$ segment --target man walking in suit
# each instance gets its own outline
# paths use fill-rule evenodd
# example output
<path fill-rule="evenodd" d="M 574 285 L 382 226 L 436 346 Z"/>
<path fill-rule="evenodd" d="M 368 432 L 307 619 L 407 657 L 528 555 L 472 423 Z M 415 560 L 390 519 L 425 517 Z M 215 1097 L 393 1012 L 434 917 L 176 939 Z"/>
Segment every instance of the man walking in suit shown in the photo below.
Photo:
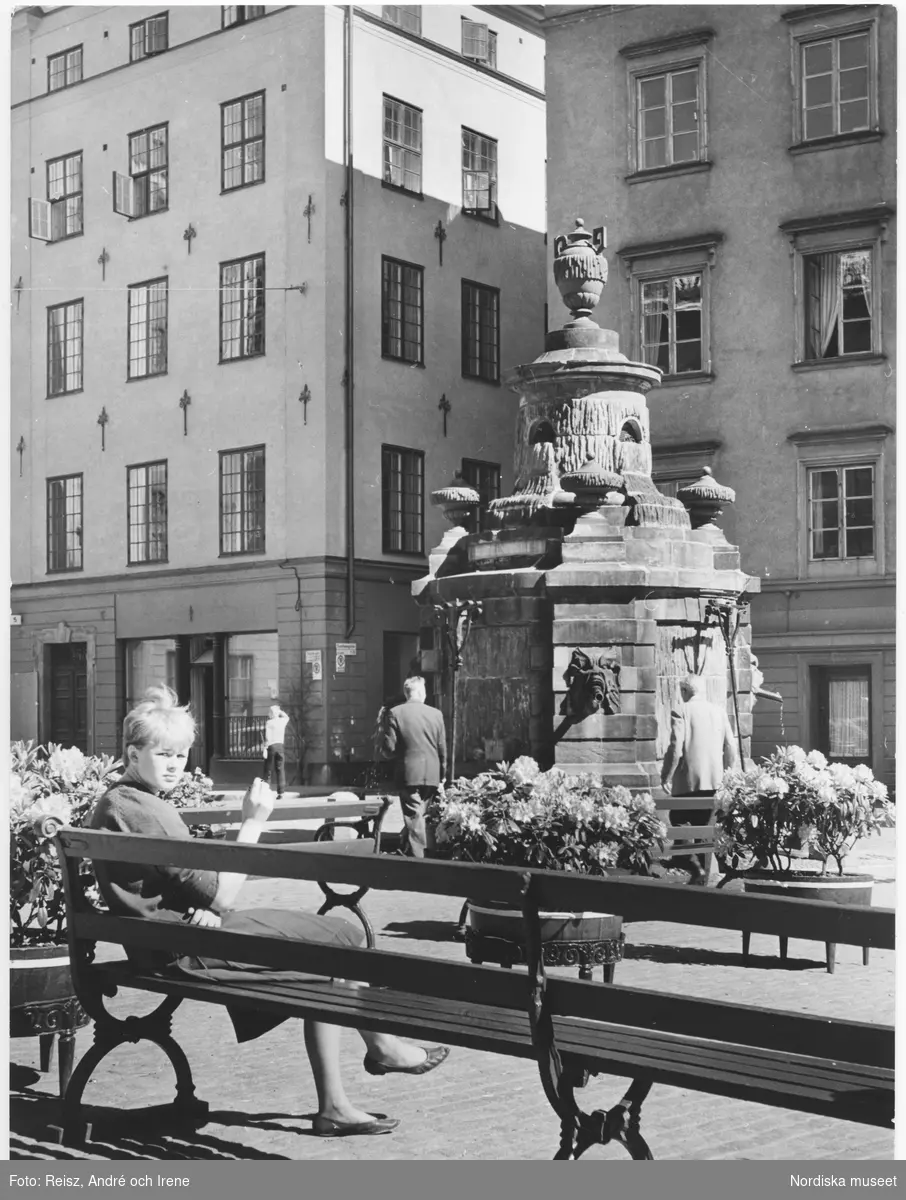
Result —
<path fill-rule="evenodd" d="M 700 797 L 711 802 L 708 807 L 694 810 L 674 810 L 670 812 L 670 824 L 707 825 L 711 818 L 714 796 L 726 769 L 736 765 L 738 756 L 734 737 L 725 708 L 705 699 L 705 681 L 699 676 L 689 675 L 680 682 L 680 691 L 683 703 L 672 714 L 671 740 L 663 762 L 661 777 L 664 788 L 674 796 Z M 703 855 L 690 855 L 673 861 L 691 872 L 691 883 L 703 885 L 707 882 Z"/>
<path fill-rule="evenodd" d="M 395 760 L 404 825 L 401 841 L 403 853 L 410 857 L 424 858 L 426 842 L 425 810 L 428 802 L 436 796 L 446 769 L 446 735 L 443 717 L 439 710 L 426 705 L 426 687 L 423 677 L 413 676 L 406 679 L 403 686 L 406 701 L 392 708 L 386 716 L 383 751 L 386 758 Z"/>

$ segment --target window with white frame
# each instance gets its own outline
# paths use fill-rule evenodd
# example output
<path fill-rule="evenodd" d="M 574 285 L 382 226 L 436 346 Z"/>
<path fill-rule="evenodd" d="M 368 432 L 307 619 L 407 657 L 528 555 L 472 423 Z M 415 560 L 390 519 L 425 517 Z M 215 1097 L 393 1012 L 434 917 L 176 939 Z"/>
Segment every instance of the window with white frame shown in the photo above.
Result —
<path fill-rule="evenodd" d="M 789 441 L 795 446 L 798 463 L 799 521 L 799 575 L 804 578 L 853 577 L 884 574 L 884 516 L 889 498 L 885 494 L 884 447 L 891 428 L 880 424 L 825 430 L 803 430 L 789 435 Z"/>
<path fill-rule="evenodd" d="M 128 357 L 127 378 L 131 380 L 144 377 L 167 373 L 168 335 L 168 278 L 159 279 L 128 286 Z"/>
<path fill-rule="evenodd" d="M 221 104 L 222 154 L 222 190 L 227 191 L 265 181 L 265 92 L 261 91 Z"/>
<path fill-rule="evenodd" d="M 81 81 L 83 77 L 83 45 L 79 45 L 48 57 L 47 61 L 48 77 L 48 91 L 52 92 L 72 85 Z"/>
<path fill-rule="evenodd" d="M 220 361 L 224 362 L 265 354 L 265 256 L 261 254 L 220 264 Z"/>
<path fill-rule="evenodd" d="M 258 446 L 220 452 L 220 556 L 253 553 L 263 553 L 265 549 L 265 446 Z"/>
<path fill-rule="evenodd" d="M 462 280 L 462 376 L 494 383 L 499 382 L 500 340 L 500 309 L 498 289 L 466 280 Z"/>
<path fill-rule="evenodd" d="M 130 61 L 136 61 L 168 50 L 168 12 L 163 12 L 130 25 Z"/>
<path fill-rule="evenodd" d="M 874 558 L 875 549 L 875 477 L 874 464 L 867 463 L 851 466 L 816 466 L 808 469 L 808 518 L 809 556 L 811 560 Z"/>
<path fill-rule="evenodd" d="M 707 46 L 715 34 L 709 29 L 698 29 L 623 47 L 619 53 L 627 59 L 630 102 L 629 160 L 631 181 L 633 175 L 656 172 L 708 169 L 707 107 Z"/>
<path fill-rule="evenodd" d="M 781 226 L 792 244 L 794 269 L 793 294 L 795 310 L 794 363 L 807 366 L 831 365 L 881 355 L 881 247 L 891 210 L 883 205 L 875 209 L 788 221 Z"/>
<path fill-rule="evenodd" d="M 50 160 L 46 163 L 46 200 L 29 197 L 29 233 L 31 237 L 44 241 L 55 242 L 83 234 L 83 200 L 82 151 L 73 153 Z"/>
<path fill-rule="evenodd" d="M 841 6 L 838 12 L 828 9 L 819 14 L 807 9 L 793 9 L 783 15 L 791 25 L 794 78 L 794 147 L 806 149 L 843 140 L 861 140 L 879 133 L 877 19 L 871 16 L 859 18 L 858 10 Z"/>
<path fill-rule="evenodd" d="M 637 358 L 660 369 L 667 380 L 712 374 L 710 343 L 710 300 L 711 276 L 723 235 L 714 233 L 662 242 L 628 246 L 617 251 L 629 272 L 633 321 L 633 344 Z"/>
<path fill-rule="evenodd" d="M 395 6 L 384 5 L 381 10 L 382 19 L 386 22 L 419 36 L 421 35 L 421 5 L 405 6 L 401 5 Z"/>
<path fill-rule="evenodd" d="M 114 172 L 113 177 L 114 188 L 113 205 L 114 211 L 131 219 L 135 219 L 168 209 L 168 124 L 164 123 L 131 133 L 128 137 L 129 167 L 129 176 Z"/>
<path fill-rule="evenodd" d="M 166 562 L 168 558 L 167 531 L 167 461 L 163 460 L 127 467 L 128 527 L 128 565 L 152 562 Z"/>
<path fill-rule="evenodd" d="M 424 452 L 385 444 L 382 448 L 382 509 L 383 553 L 424 554 Z"/>
<path fill-rule="evenodd" d="M 498 144 L 496 140 L 464 127 L 462 131 L 462 208 L 464 213 L 496 219 L 497 209 L 497 178 Z"/>
<path fill-rule="evenodd" d="M 48 573 L 81 570 L 83 566 L 83 475 L 79 473 L 66 476 L 48 478 L 46 484 L 46 544 Z"/>
<path fill-rule="evenodd" d="M 496 70 L 497 66 L 497 33 L 490 30 L 487 24 L 477 22 L 462 17 L 461 22 L 462 52 L 463 57 L 482 64 Z"/>
<path fill-rule="evenodd" d="M 48 307 L 47 312 L 47 395 L 52 396 L 81 391 L 83 387 L 83 299 Z"/>
<path fill-rule="evenodd" d="M 227 28 L 236 25 L 244 24 L 264 16 L 265 6 L 222 6 L 222 28 Z"/>
<path fill-rule="evenodd" d="M 388 184 L 416 194 L 422 193 L 422 110 L 388 96 L 383 96 L 383 181 Z"/>

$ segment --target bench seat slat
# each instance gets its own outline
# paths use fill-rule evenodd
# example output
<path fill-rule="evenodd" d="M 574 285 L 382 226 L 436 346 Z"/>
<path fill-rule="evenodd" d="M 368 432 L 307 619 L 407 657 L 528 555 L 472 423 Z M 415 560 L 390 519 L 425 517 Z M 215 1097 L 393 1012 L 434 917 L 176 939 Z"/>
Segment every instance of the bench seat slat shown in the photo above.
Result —
<path fill-rule="evenodd" d="M 320 855 L 306 845 L 264 847 L 222 842 L 155 838 L 80 829 L 60 831 L 58 842 L 68 856 L 86 855 L 103 861 L 105 855 L 120 861 L 244 872 L 258 877 L 318 880 L 361 887 L 503 901 L 520 907 L 524 872 L 518 868 L 374 856 Z M 596 877 L 566 872 L 532 871 L 533 898 L 539 907 L 551 910 L 615 912 L 632 921 L 659 920 L 869 947 L 893 950 L 895 943 L 895 915 L 893 910 L 847 905 L 826 905 L 807 900 L 723 892 L 705 888 L 689 888 L 653 879 Z"/>
<path fill-rule="evenodd" d="M 554 1031 L 562 1053 L 573 1056 L 607 1074 L 637 1078 L 798 1110 L 885 1126 L 892 1124 L 893 1071 L 861 1070 L 850 1065 L 798 1056 L 794 1064 L 789 1054 L 612 1025 L 554 1017 Z M 346 1025 L 360 1025 L 411 1036 L 445 1037 L 459 1045 L 522 1057 L 534 1057 L 527 1014 L 434 1000 L 413 1012 L 412 996 L 387 990 L 350 988 L 337 985 L 304 983 L 281 986 L 279 995 L 272 984 L 240 982 L 228 985 L 134 973 L 115 964 L 110 968 L 99 968 L 108 979 L 127 987 L 129 980 L 146 990 L 177 994 L 221 1004 L 228 1002 L 250 1005 L 262 1011 L 319 1017 Z"/>

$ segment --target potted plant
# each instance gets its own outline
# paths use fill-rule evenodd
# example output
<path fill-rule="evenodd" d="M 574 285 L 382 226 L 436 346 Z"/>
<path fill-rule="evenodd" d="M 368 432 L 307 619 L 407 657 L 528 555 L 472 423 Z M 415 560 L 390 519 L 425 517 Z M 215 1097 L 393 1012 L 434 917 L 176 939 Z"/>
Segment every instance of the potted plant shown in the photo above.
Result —
<path fill-rule="evenodd" d="M 89 1021 L 75 998 L 70 976 L 65 901 L 61 868 L 52 838 L 61 826 L 78 827 L 86 821 L 95 803 L 120 776 L 122 763 L 108 755 L 86 755 L 77 748 L 49 744 L 46 749 L 31 742 L 17 741 L 11 744 L 10 796 L 10 1003 L 12 1036 L 42 1035 L 42 1067 L 47 1070 L 54 1033 L 66 1039 L 65 1055 L 70 1065 L 72 1031 Z M 167 796 L 179 807 L 199 805 L 213 798 L 211 781 L 197 770 Z M 65 1087 L 69 1072 L 61 1039 L 60 1062 L 61 1090 Z M 91 863 L 82 860 L 81 874 L 92 876 Z M 99 900 L 96 884 L 91 881 L 88 894 Z"/>
<path fill-rule="evenodd" d="M 871 875 L 844 873 L 845 858 L 858 840 L 895 823 L 894 810 L 885 785 L 875 779 L 868 766 L 828 762 L 822 753 L 788 745 L 744 769 L 733 769 L 725 773 L 715 801 L 715 853 L 728 861 L 732 875 L 741 874 L 745 891 L 840 903 L 870 905 L 873 882 Z M 828 945 L 828 970 L 833 971 L 833 947 Z M 748 950 L 748 935 L 743 935 L 744 954 Z M 785 957 L 785 939 L 781 940 L 781 957 Z"/>
<path fill-rule="evenodd" d="M 542 772 L 534 759 L 523 757 L 471 778 L 458 778 L 428 809 L 428 822 L 433 834 L 435 856 L 455 860 L 607 875 L 615 872 L 645 874 L 662 853 L 666 831 L 648 794 L 635 795 L 623 787 L 608 787 L 594 774 L 570 775 L 557 768 Z M 587 974 L 591 965 L 616 962 L 621 955 L 621 917 L 611 914 L 542 913 L 542 939 L 545 944 L 545 961 L 556 964 L 579 963 Z M 509 964 L 524 958 L 521 913 L 469 903 L 470 926 L 465 936 L 472 961 L 481 961 L 480 955 Z M 509 944 L 494 947 L 489 939 Z"/>
<path fill-rule="evenodd" d="M 89 1022 L 75 998 L 70 975 L 62 875 L 52 839 L 61 826 L 81 826 L 97 800 L 118 776 L 121 765 L 109 756 L 87 756 L 77 749 L 50 744 L 46 751 L 32 742 L 15 741 L 11 746 L 9 821 L 10 825 L 10 1036 L 41 1036 L 41 1068 L 48 1069 L 54 1034 L 61 1033 L 60 1062 L 61 1092 L 65 1087 L 71 1066 L 73 1030 Z M 91 874 L 91 865 L 83 862 L 82 871 Z"/>

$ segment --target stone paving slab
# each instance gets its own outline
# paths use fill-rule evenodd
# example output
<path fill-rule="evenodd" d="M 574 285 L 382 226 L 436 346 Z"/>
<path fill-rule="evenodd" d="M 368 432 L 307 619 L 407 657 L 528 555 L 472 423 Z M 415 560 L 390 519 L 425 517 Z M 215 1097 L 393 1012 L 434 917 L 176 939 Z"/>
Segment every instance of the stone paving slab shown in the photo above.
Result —
<path fill-rule="evenodd" d="M 11 1159 L 334 1159 L 338 1160 L 477 1159 L 551 1159 L 558 1143 L 558 1122 L 543 1094 L 533 1062 L 456 1048 L 445 1066 L 425 1077 L 372 1078 L 362 1070 L 363 1044 L 351 1030 L 343 1034 L 343 1070 L 350 1096 L 367 1109 L 401 1117 L 400 1129 L 387 1137 L 323 1140 L 310 1133 L 315 1095 L 298 1022 L 288 1022 L 256 1042 L 237 1047 L 224 1009 L 185 1002 L 174 1017 L 174 1034 L 192 1062 L 198 1095 L 211 1103 L 211 1119 L 201 1130 L 154 1136 L 141 1129 L 139 1117 L 130 1135 L 75 1151 L 52 1144 L 46 1127 L 58 1119 L 55 1072 L 40 1076 L 36 1039 L 11 1040 Z M 743 968 L 739 933 L 646 921 L 628 926 L 626 957 L 616 972 L 618 983 L 808 1013 L 888 1023 L 894 1021 L 894 953 L 872 950 L 870 965 L 863 968 L 860 948 L 839 946 L 835 975 L 825 973 L 822 945 L 791 940 L 787 964 L 781 964 L 776 939 L 752 937 L 752 966 Z M 658 1085 L 646 1101 L 642 1123 L 656 1159 L 800 1160 L 890 1159 L 895 1154 L 892 1132 Z M 462 960 L 465 950 L 451 936 L 460 905 L 455 899 L 373 891 L 364 901 L 384 949 Z M 122 1048 L 105 1060 L 86 1092 L 86 1103 L 117 1109 L 163 1102 L 172 1098 L 171 1067 L 155 1048 L 142 1044 Z M 871 872 L 877 880 L 874 904 L 892 908 L 895 894 L 895 844 L 892 830 L 862 845 L 847 867 Z M 315 884 L 253 879 L 244 887 L 243 904 L 317 907 L 322 896 Z M 583 1102 L 586 1108 L 609 1107 L 622 1093 L 623 1080 L 593 1078 Z M 114 1002 L 124 1014 L 154 1007 L 151 996 L 126 992 Z M 625 1157 L 620 1147 L 589 1150 L 587 1158 Z M 77 1034 L 77 1060 L 91 1044 L 90 1028 Z"/>

